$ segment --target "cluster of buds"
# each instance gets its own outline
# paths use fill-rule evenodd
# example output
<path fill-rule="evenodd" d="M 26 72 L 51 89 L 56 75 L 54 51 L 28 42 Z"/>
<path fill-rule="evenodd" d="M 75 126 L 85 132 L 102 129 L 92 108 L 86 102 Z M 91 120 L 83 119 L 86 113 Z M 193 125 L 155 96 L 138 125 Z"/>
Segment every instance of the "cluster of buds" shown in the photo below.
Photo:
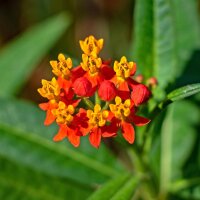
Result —
<path fill-rule="evenodd" d="M 57 78 L 53 77 L 51 81 L 42 80 L 42 87 L 37 90 L 41 96 L 47 98 L 48 102 L 39 105 L 42 110 L 46 111 L 46 118 L 43 124 L 48 125 L 56 121 L 59 127 L 59 131 L 54 137 L 54 141 L 60 141 L 66 138 L 76 147 L 78 147 L 80 143 L 80 138 L 88 135 L 91 145 L 97 148 L 99 147 L 102 137 L 115 137 L 119 133 L 131 144 L 134 142 L 135 136 L 134 126 L 142 126 L 148 124 L 150 120 L 136 115 L 139 106 L 147 101 L 151 94 L 148 88 L 143 84 L 138 82 L 132 78 L 136 71 L 136 64 L 133 62 L 128 62 L 124 55 L 119 61 L 115 61 L 113 67 L 111 65 L 111 61 L 103 61 L 98 55 L 103 46 L 103 39 L 96 40 L 93 36 L 89 36 L 84 41 L 80 41 L 80 46 L 83 52 L 82 57 L 82 61 L 79 66 L 73 67 L 71 58 L 67 58 L 62 54 L 58 54 L 58 61 L 49 61 L 53 72 Z"/>

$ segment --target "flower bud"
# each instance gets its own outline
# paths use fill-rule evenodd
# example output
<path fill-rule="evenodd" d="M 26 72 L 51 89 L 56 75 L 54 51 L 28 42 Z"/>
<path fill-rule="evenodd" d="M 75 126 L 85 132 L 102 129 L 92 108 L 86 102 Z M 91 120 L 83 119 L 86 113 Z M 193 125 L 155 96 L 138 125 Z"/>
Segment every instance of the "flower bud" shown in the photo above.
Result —
<path fill-rule="evenodd" d="M 150 98 L 151 94 L 151 93 L 147 87 L 145 85 L 141 84 L 137 84 L 137 85 L 132 86 L 132 90 L 133 89 L 131 94 L 131 98 L 136 106 L 140 106 L 139 105 L 144 103 Z"/>
<path fill-rule="evenodd" d="M 154 77 L 152 77 L 147 80 L 147 85 L 152 87 L 156 87 L 158 84 L 158 82 L 156 78 Z"/>
<path fill-rule="evenodd" d="M 107 80 L 104 80 L 100 85 L 98 92 L 99 97 L 103 100 L 105 101 L 109 101 L 113 100 L 116 96 L 116 92 L 117 94 L 116 90 L 115 85 L 111 82 Z"/>
<path fill-rule="evenodd" d="M 77 96 L 82 96 L 86 97 L 91 95 L 92 85 L 88 79 L 84 77 L 79 77 L 81 78 L 76 79 L 73 84 L 73 86 L 75 94 L 79 95 Z"/>
<path fill-rule="evenodd" d="M 142 82 L 144 79 L 143 75 L 140 74 L 135 77 L 135 81 L 139 82 L 137 83 L 142 83 Z"/>

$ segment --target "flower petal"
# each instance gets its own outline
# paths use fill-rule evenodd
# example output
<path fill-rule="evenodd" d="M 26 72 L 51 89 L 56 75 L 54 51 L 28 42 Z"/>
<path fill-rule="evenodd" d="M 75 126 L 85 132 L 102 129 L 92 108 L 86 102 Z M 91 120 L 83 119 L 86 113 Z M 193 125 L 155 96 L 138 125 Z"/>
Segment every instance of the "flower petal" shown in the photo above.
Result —
<path fill-rule="evenodd" d="M 76 130 L 70 129 L 68 126 L 67 130 L 68 128 L 68 139 L 73 146 L 78 147 L 80 144 L 80 136 L 77 136 L 76 134 Z"/>
<path fill-rule="evenodd" d="M 48 126 L 49 125 L 53 123 L 55 119 L 55 117 L 52 113 L 51 110 L 47 110 L 46 115 L 45 122 L 44 120 L 44 125 Z"/>
<path fill-rule="evenodd" d="M 92 145 L 96 148 L 98 148 L 100 144 L 101 138 L 101 132 L 99 128 L 93 128 L 89 136 L 89 140 L 91 144 Z"/>
<path fill-rule="evenodd" d="M 127 140 L 130 144 L 134 144 L 133 143 L 135 139 L 135 135 L 134 126 L 133 128 L 132 124 L 128 123 L 124 121 L 124 122 L 121 123 L 122 127 L 122 134 L 126 141 Z"/>
<path fill-rule="evenodd" d="M 143 126 L 149 123 L 151 120 L 140 116 L 134 116 L 132 117 L 133 123 L 137 126 Z"/>
<path fill-rule="evenodd" d="M 65 126 L 60 126 L 59 132 L 55 135 L 53 139 L 55 142 L 63 140 L 66 136 L 67 138 L 67 130 Z"/>

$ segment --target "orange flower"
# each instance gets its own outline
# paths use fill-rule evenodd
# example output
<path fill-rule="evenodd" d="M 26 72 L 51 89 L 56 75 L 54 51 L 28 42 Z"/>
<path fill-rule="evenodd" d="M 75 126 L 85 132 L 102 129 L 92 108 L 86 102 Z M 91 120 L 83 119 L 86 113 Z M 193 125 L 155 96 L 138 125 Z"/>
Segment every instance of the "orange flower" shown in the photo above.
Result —
<path fill-rule="evenodd" d="M 116 86 L 118 90 L 118 94 L 121 98 L 125 100 L 126 99 L 130 97 L 130 93 L 129 84 L 131 84 L 134 82 L 132 78 L 131 80 L 131 76 L 132 76 L 135 74 L 136 70 L 136 64 L 133 62 L 128 62 L 125 56 L 123 56 L 120 61 L 121 62 L 115 61 L 114 64 L 114 70 L 116 74 L 112 80 L 112 81 Z"/>
<path fill-rule="evenodd" d="M 135 138 L 135 132 L 132 123 L 137 126 L 142 126 L 147 124 L 151 121 L 150 120 L 139 116 L 136 116 L 135 113 L 134 109 L 133 104 L 130 99 L 125 100 L 124 103 L 123 103 L 121 98 L 118 95 L 115 99 L 115 104 L 110 104 L 109 106 L 111 111 L 113 115 L 111 117 L 111 125 L 117 128 L 117 127 L 121 129 L 123 137 L 131 144 L 134 142 Z"/>
<path fill-rule="evenodd" d="M 95 37 L 91 35 L 92 36 L 86 37 L 84 41 L 81 40 L 79 41 L 80 45 L 81 48 L 84 53 L 85 54 L 90 56 L 91 55 L 95 56 L 99 53 L 103 46 L 103 39 L 98 39 L 100 40 L 95 39 Z"/>
<path fill-rule="evenodd" d="M 54 61 L 50 61 L 50 64 L 52 67 L 53 68 L 52 71 L 56 76 L 61 77 L 67 80 L 70 78 L 71 74 L 72 62 L 71 58 L 67 58 L 67 60 L 63 54 L 59 54 L 58 57 L 58 61 L 52 60 Z"/>
<path fill-rule="evenodd" d="M 92 145 L 97 148 L 99 147 L 102 135 L 104 138 L 104 133 L 107 138 L 109 133 L 110 133 L 110 135 L 109 136 L 111 137 L 117 134 L 115 133 L 111 133 L 109 132 L 108 134 L 107 132 L 109 128 L 106 124 L 109 113 L 109 111 L 107 110 L 101 110 L 101 106 L 98 104 L 97 103 L 94 107 L 94 111 L 92 110 L 87 110 L 88 124 L 89 140 L 91 144 Z"/>
<path fill-rule="evenodd" d="M 60 101 L 59 100 L 58 107 L 58 108 L 52 110 L 52 113 L 55 117 L 56 121 L 60 128 L 59 127 L 59 131 L 54 137 L 54 141 L 60 141 L 64 139 L 64 138 L 68 138 L 68 139 L 75 147 L 79 146 L 80 142 L 80 136 L 78 136 L 78 132 L 79 130 L 75 123 L 74 122 L 74 117 L 73 115 L 75 111 L 75 109 L 73 105 L 69 105 L 67 106 L 64 102 Z"/>
<path fill-rule="evenodd" d="M 102 59 L 95 56 L 89 56 L 85 54 L 83 54 L 82 57 L 83 62 L 81 62 L 81 66 L 84 71 L 85 71 L 85 75 L 84 76 L 92 83 L 92 87 L 95 87 L 100 85 L 103 80 L 107 80 L 112 78 L 114 76 L 114 72 L 112 68 L 105 64 L 102 64 Z"/>

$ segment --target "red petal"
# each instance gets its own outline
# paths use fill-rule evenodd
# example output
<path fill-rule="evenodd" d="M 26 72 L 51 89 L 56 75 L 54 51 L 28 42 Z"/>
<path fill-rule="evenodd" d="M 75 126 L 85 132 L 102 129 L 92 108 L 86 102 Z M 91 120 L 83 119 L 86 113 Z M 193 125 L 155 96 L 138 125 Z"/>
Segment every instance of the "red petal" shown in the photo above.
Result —
<path fill-rule="evenodd" d="M 113 69 L 114 68 L 112 68 L 107 65 L 102 65 L 101 69 L 101 73 L 104 78 L 104 79 L 109 80 L 115 75 L 115 73 Z"/>
<path fill-rule="evenodd" d="M 130 91 L 128 85 L 129 84 L 125 81 L 119 84 L 119 88 L 118 89 L 122 91 L 126 91 L 129 92 Z"/>
<path fill-rule="evenodd" d="M 63 140 L 66 136 L 67 138 L 67 131 L 66 127 L 62 126 L 60 126 L 59 132 L 55 135 L 53 139 L 55 142 Z"/>
<path fill-rule="evenodd" d="M 104 80 L 100 85 L 98 92 L 99 97 L 103 100 L 106 101 L 110 101 L 114 99 L 117 94 L 117 93 L 114 83 L 111 82 L 107 80 Z"/>
<path fill-rule="evenodd" d="M 44 120 L 44 125 L 47 125 L 45 126 L 52 124 L 54 122 L 55 118 L 56 117 L 52 114 L 51 110 L 47 110 L 46 115 L 45 122 Z"/>
<path fill-rule="evenodd" d="M 123 122 L 121 123 L 122 127 L 122 132 L 123 136 L 125 139 L 126 140 L 131 144 L 133 144 L 133 143 L 135 139 L 135 132 L 133 127 L 132 124 L 125 122 Z"/>
<path fill-rule="evenodd" d="M 78 66 L 76 67 L 71 70 L 72 74 L 72 79 L 71 77 L 72 81 L 73 81 L 78 78 L 84 76 L 84 74 L 87 72 L 83 70 L 81 66 Z"/>
<path fill-rule="evenodd" d="M 137 126 L 143 126 L 149 123 L 151 120 L 148 119 L 140 116 L 134 116 L 132 117 L 133 123 Z"/>
<path fill-rule="evenodd" d="M 92 85 L 88 79 L 84 77 L 79 77 L 81 78 L 76 79 L 73 84 L 73 86 L 75 94 L 77 94 L 79 96 L 89 96 L 90 93 L 92 88 Z"/>
<path fill-rule="evenodd" d="M 102 137 L 115 137 L 117 134 L 118 129 L 117 125 L 115 121 L 111 122 L 111 124 L 107 126 L 103 126 L 101 129 Z"/>
<path fill-rule="evenodd" d="M 80 136 L 77 136 L 76 134 L 76 130 L 75 130 L 68 128 L 68 139 L 73 146 L 78 147 L 80 144 Z"/>
<path fill-rule="evenodd" d="M 89 140 L 92 145 L 96 148 L 98 148 L 100 144 L 101 138 L 101 132 L 99 128 L 93 128 L 89 136 Z"/>

